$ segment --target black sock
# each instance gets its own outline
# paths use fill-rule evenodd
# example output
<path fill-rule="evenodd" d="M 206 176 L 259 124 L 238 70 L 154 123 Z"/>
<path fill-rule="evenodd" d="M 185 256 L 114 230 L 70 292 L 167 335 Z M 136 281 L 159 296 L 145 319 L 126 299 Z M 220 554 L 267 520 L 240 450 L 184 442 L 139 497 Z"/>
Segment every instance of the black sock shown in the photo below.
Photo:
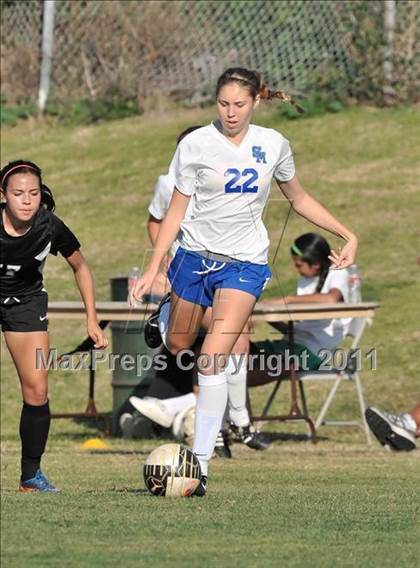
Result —
<path fill-rule="evenodd" d="M 51 418 L 48 400 L 44 405 L 38 406 L 31 405 L 24 402 L 23 404 L 20 423 L 20 434 L 22 445 L 21 472 L 21 480 L 24 481 L 34 477 L 40 466 L 41 457 L 44 452 L 48 436 Z"/>

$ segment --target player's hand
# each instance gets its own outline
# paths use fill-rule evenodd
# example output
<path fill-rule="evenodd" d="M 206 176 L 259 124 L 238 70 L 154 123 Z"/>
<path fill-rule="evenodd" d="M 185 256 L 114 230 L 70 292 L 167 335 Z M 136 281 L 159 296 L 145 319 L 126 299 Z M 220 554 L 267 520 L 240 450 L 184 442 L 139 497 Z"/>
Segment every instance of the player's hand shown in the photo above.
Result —
<path fill-rule="evenodd" d="M 351 237 L 347 242 L 343 248 L 344 249 L 339 248 L 338 253 L 332 249 L 331 254 L 328 258 L 331 260 L 332 264 L 331 269 L 343 269 L 348 267 L 354 264 L 356 256 L 357 250 L 358 242 L 356 237 Z"/>
<path fill-rule="evenodd" d="M 97 322 L 88 322 L 87 327 L 87 331 L 89 336 L 94 342 L 94 347 L 97 349 L 105 349 L 109 344 L 108 340 L 103 331 L 99 326 Z"/>
<path fill-rule="evenodd" d="M 150 293 L 154 279 L 155 279 L 156 275 L 154 272 L 146 271 L 135 283 L 130 292 L 128 300 L 130 305 L 132 308 L 143 301 L 143 296 Z"/>

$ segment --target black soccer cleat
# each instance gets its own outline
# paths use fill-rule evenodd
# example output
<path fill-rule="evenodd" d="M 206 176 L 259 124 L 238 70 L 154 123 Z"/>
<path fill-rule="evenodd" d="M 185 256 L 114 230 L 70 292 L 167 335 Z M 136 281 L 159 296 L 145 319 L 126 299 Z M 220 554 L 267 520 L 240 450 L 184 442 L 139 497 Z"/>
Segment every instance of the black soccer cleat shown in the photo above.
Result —
<path fill-rule="evenodd" d="M 258 431 L 250 424 L 243 427 L 239 427 L 232 423 L 230 423 L 230 427 L 235 437 L 236 441 L 240 442 L 246 445 L 250 448 L 256 450 L 260 450 L 260 451 L 268 449 L 271 445 L 271 443 L 266 436 Z"/>
<path fill-rule="evenodd" d="M 159 316 L 163 305 L 170 301 L 170 292 L 168 292 L 161 300 L 157 308 L 147 320 L 145 326 L 144 331 L 144 335 L 145 341 L 148 347 L 152 349 L 158 348 L 163 343 L 162 338 L 159 327 Z"/>
<path fill-rule="evenodd" d="M 217 456 L 221 458 L 230 459 L 232 458 L 232 454 L 229 445 L 229 435 L 228 431 L 224 430 L 220 430 L 217 437 L 215 446 L 214 451 Z"/>
<path fill-rule="evenodd" d="M 207 489 L 207 480 L 208 480 L 207 476 L 203 475 L 202 474 L 200 481 L 200 482 L 196 489 L 192 495 L 193 496 L 201 497 L 205 496 Z"/>

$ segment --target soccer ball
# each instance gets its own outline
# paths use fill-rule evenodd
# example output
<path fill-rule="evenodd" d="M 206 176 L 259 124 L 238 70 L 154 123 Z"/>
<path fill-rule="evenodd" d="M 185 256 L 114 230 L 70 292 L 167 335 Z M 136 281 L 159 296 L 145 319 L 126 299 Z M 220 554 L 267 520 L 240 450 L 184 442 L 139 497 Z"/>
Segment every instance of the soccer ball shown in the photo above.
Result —
<path fill-rule="evenodd" d="M 153 494 L 159 496 L 182 497 L 187 497 L 192 495 L 200 482 L 201 476 L 201 471 L 199 462 L 197 457 L 191 450 L 184 446 L 179 444 L 166 444 L 157 448 L 150 453 L 144 465 L 143 472 L 145 484 L 148 490 Z"/>
<path fill-rule="evenodd" d="M 186 444 L 191 447 L 193 442 L 194 434 L 195 412 L 195 405 L 177 414 L 175 418 L 173 423 L 172 430 L 174 436 L 176 440 L 182 443 Z"/>

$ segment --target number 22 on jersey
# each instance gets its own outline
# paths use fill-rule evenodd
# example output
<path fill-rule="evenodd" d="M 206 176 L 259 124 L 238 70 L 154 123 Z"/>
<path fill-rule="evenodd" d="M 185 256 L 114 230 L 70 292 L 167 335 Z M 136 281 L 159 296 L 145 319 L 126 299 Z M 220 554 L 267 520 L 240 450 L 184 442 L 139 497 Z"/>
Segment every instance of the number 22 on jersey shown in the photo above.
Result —
<path fill-rule="evenodd" d="M 252 168 L 247 168 L 241 171 L 235 168 L 228 168 L 223 175 L 230 178 L 225 184 L 225 193 L 258 193 L 258 185 L 253 185 L 258 179 L 258 172 Z"/>

